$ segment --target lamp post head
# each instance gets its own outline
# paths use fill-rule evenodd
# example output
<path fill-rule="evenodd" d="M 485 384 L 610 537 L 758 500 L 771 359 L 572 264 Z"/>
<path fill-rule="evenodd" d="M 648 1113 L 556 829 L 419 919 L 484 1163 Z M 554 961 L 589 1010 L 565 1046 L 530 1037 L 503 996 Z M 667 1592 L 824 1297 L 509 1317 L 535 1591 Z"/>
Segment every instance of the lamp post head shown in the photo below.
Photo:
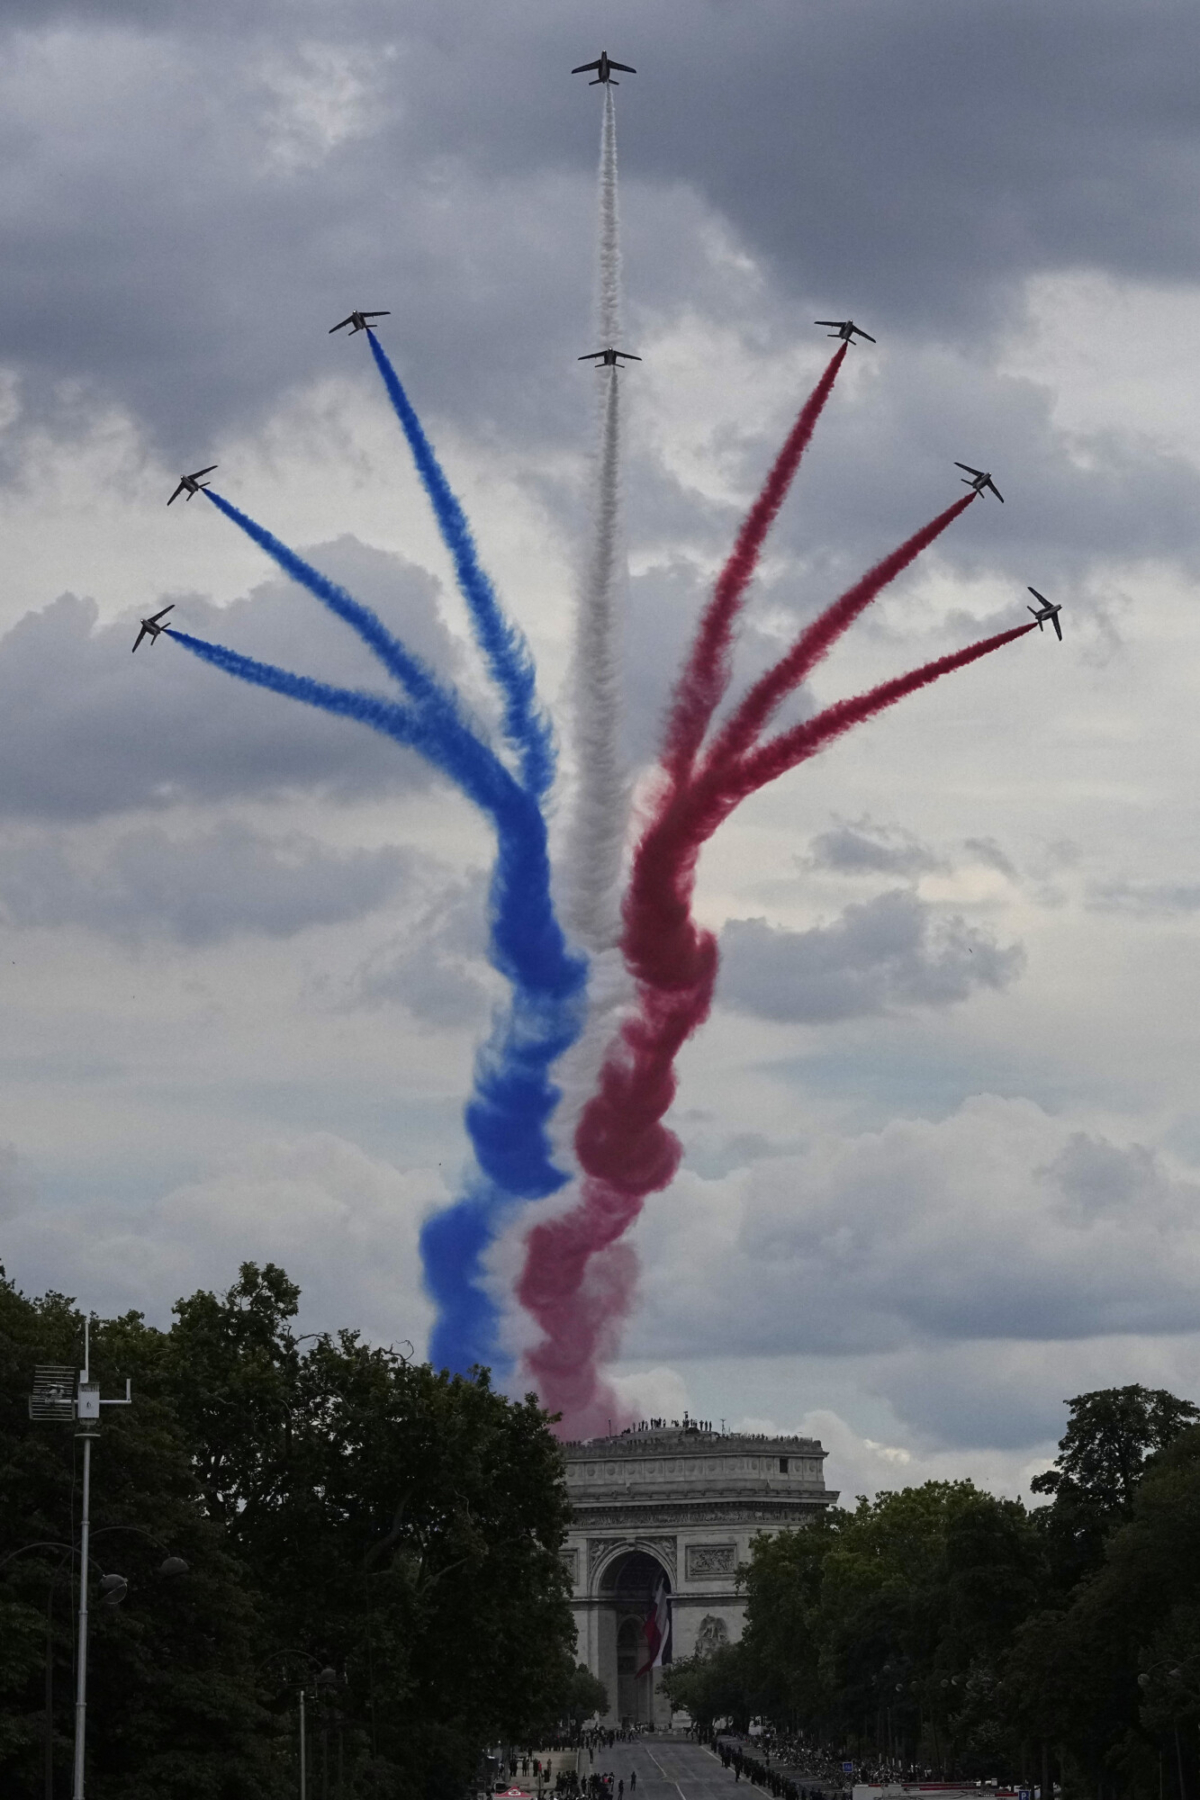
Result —
<path fill-rule="evenodd" d="M 109 1573 L 101 1577 L 99 1587 L 103 1604 L 114 1608 L 123 1602 L 128 1592 L 128 1584 L 125 1578 L 116 1573 Z"/>
<path fill-rule="evenodd" d="M 176 1577 L 189 1572 L 189 1565 L 182 1557 L 173 1554 L 167 1556 L 160 1566 L 159 1573 L 165 1577 Z"/>
<path fill-rule="evenodd" d="M 326 1666 L 315 1676 L 315 1685 L 319 1691 L 326 1694 L 335 1689 L 339 1684 L 339 1678 L 337 1672 L 330 1666 Z"/>

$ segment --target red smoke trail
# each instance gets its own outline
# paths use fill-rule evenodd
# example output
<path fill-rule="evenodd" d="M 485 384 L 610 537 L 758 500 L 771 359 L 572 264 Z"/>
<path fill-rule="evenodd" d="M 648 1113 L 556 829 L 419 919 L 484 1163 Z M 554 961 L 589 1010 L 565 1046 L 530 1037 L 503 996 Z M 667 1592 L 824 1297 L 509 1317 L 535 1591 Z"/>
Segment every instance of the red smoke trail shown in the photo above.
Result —
<path fill-rule="evenodd" d="M 693 649 L 674 696 L 665 734 L 664 766 L 676 784 L 686 777 L 730 677 L 733 632 L 740 606 L 756 569 L 764 540 L 780 509 L 845 358 L 848 345 L 842 344 L 830 361 L 814 391 L 804 405 L 758 497 L 742 525 L 733 550 L 716 583 L 713 596 L 701 620 Z"/>
<path fill-rule="evenodd" d="M 682 1145 L 662 1121 L 676 1093 L 675 1057 L 710 1011 L 717 970 L 715 935 L 698 927 L 690 914 L 696 867 L 701 846 L 741 800 L 838 737 L 911 693 L 1030 632 L 1032 622 L 978 642 L 831 707 L 746 757 L 709 768 L 683 789 L 665 782 L 655 812 L 637 850 L 624 907 L 623 950 L 638 984 L 638 1012 L 622 1028 L 604 1061 L 597 1092 L 582 1113 L 574 1144 L 584 1174 L 579 1202 L 570 1212 L 529 1232 L 517 1297 L 542 1328 L 544 1338 L 526 1357 L 544 1406 L 564 1414 L 564 1428 L 575 1436 L 596 1435 L 620 1415 L 612 1394 L 599 1383 L 596 1371 L 633 1299 L 633 1257 L 619 1258 L 618 1241 L 640 1213 L 645 1197 L 668 1186 L 679 1165 Z"/>
<path fill-rule="evenodd" d="M 956 520 L 978 495 L 973 492 L 956 501 L 873 568 L 806 628 L 786 655 L 758 680 L 719 734 L 705 762 L 710 767 L 731 762 L 750 745 L 779 705 L 804 679 L 873 600 Z"/>
<path fill-rule="evenodd" d="M 907 695 L 1027 634 L 1037 626 L 1035 621 L 995 635 L 882 684 L 861 695 L 835 703 L 799 727 L 780 734 L 727 773 L 722 785 L 729 800 L 727 809 L 821 749 L 847 731 L 889 707 Z"/>

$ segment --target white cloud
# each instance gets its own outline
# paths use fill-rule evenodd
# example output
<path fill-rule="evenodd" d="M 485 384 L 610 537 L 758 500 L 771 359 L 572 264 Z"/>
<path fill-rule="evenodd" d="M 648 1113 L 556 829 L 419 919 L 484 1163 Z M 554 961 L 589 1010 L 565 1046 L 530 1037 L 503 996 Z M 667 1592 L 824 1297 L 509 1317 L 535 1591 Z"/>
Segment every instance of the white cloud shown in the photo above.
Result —
<path fill-rule="evenodd" d="M 945 1007 L 966 1000 L 975 988 L 1003 989 L 1019 974 L 1025 958 L 1019 946 L 1000 947 L 989 933 L 956 917 L 941 917 L 909 890 L 898 889 L 847 907 L 837 921 L 798 932 L 770 925 L 765 919 L 737 919 L 727 922 L 721 935 L 721 965 L 717 991 L 720 1002 L 762 1018 L 814 1024 L 860 1017 L 904 1007 Z"/>
<path fill-rule="evenodd" d="M 415 882 L 421 860 L 401 846 L 340 853 L 299 832 L 270 838 L 231 818 L 205 831 L 179 838 L 154 825 L 120 833 L 90 855 L 70 833 L 11 834 L 0 846 L 0 910 L 17 929 L 80 925 L 132 946 L 156 938 L 199 947 L 239 933 L 287 938 L 311 927 L 355 920 L 392 900 L 400 889 Z"/>
<path fill-rule="evenodd" d="M 953 1450 L 934 1452 L 881 1442 L 858 1432 L 834 1411 L 822 1408 L 805 1413 L 797 1424 L 781 1427 L 768 1420 L 756 1421 L 745 1429 L 783 1430 L 817 1438 L 828 1453 L 824 1467 L 826 1484 L 839 1493 L 839 1505 L 852 1509 L 859 1494 L 871 1498 L 883 1491 L 918 1485 L 926 1481 L 970 1479 L 987 1491 L 1030 1503 L 1029 1485 L 1034 1475 L 1046 1468 L 1056 1452 L 1052 1443 L 1032 1451 L 977 1451 L 956 1446 Z"/>
<path fill-rule="evenodd" d="M 639 1230 L 645 1309 L 635 1335 L 636 1353 L 678 1356 L 805 1353 L 882 1355 L 933 1342 L 1040 1341 L 1179 1333 L 1200 1328 L 1200 1188 L 1139 1145 L 1118 1145 L 1076 1130 L 1027 1101 L 978 1096 L 939 1122 L 900 1119 L 860 1136 L 816 1135 L 802 1154 L 761 1159 L 747 1171 L 709 1182 L 684 1174 L 669 1199 L 652 1201 Z"/>
<path fill-rule="evenodd" d="M 635 760 L 650 753 L 686 631 L 827 344 L 808 321 L 845 305 L 880 337 L 847 366 L 750 597 L 738 682 L 841 584 L 954 493 L 953 457 L 987 458 L 1009 502 L 967 517 L 812 679 L 821 698 L 849 692 L 1022 613 L 1028 581 L 1065 600 L 1066 643 L 1035 638 L 914 700 L 749 804 L 704 854 L 698 905 L 727 947 L 722 1006 L 683 1058 L 677 1120 L 692 1170 L 648 1208 L 638 1349 L 649 1410 L 676 1416 L 678 1348 L 721 1362 L 688 1382 L 697 1413 L 774 1345 L 808 1358 L 805 1418 L 830 1383 L 850 1488 L 900 1464 L 947 1472 L 989 1432 L 1002 1468 L 1054 1435 L 1064 1391 L 1134 1377 L 1192 1383 L 1200 935 L 1186 821 L 1196 786 L 1198 389 L 1189 98 L 1198 16 L 1173 0 L 1017 0 L 1002 10 L 762 7 L 752 35 L 731 8 L 680 34 L 681 8 L 613 2 L 641 73 L 619 90 L 630 339 L 628 507 L 627 737 Z M 218 459 L 227 488 L 290 540 L 307 543 L 478 702 L 484 687 L 425 500 L 363 350 L 326 334 L 352 303 L 391 307 L 387 339 L 462 493 L 487 561 L 534 639 L 550 699 L 565 663 L 594 383 L 573 360 L 588 342 L 597 97 L 569 84 L 578 21 L 526 0 L 505 7 L 306 6 L 9 0 L 5 12 L 0 505 L 7 557 L 0 664 L 0 892 L 41 931 L 0 924 L 5 1035 L 0 1129 L 43 1174 L 40 1202 L 6 1189 L 14 1273 L 156 1306 L 241 1253 L 300 1258 L 327 1314 L 394 1336 L 393 1307 L 420 1321 L 410 1222 L 399 1269 L 388 1227 L 462 1157 L 461 1107 L 482 1000 L 473 888 L 488 834 L 416 761 L 366 733 L 222 681 L 165 644 L 129 657 L 133 620 L 170 595 L 185 625 L 309 672 L 375 683 L 370 661 L 202 503 L 165 510 L 176 468 Z M 397 846 L 445 871 L 401 894 Z M 365 1150 L 288 1149 L 304 1129 Z M 172 953 L 129 957 L 120 933 Z"/>
<path fill-rule="evenodd" d="M 302 1329 L 360 1328 L 375 1342 L 409 1340 L 420 1349 L 431 1314 L 420 1284 L 417 1233 L 424 1214 L 446 1194 L 435 1170 L 398 1170 L 327 1132 L 284 1140 L 260 1141 L 197 1179 L 173 1189 L 141 1213 L 95 1202 L 68 1209 L 29 1204 L 10 1213 L 4 1238 L 10 1276 L 32 1292 L 53 1284 L 103 1313 L 140 1307 L 158 1324 L 167 1324 L 172 1302 L 199 1287 L 224 1289 L 245 1260 L 280 1263 L 303 1290 Z"/>

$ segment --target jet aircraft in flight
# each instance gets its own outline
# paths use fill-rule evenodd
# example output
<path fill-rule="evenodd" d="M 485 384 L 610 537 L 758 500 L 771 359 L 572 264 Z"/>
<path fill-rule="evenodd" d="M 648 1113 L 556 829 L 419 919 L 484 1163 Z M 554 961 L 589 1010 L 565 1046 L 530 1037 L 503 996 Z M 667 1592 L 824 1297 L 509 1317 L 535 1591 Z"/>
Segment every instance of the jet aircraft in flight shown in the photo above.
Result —
<path fill-rule="evenodd" d="M 979 495 L 989 488 L 998 500 L 1003 504 L 1003 497 L 995 485 L 990 473 L 978 470 L 969 465 L 956 461 L 955 465 L 969 474 L 974 479 L 964 480 L 964 484 L 970 487 Z"/>
<path fill-rule="evenodd" d="M 200 478 L 214 471 L 218 465 L 211 465 L 190 475 L 186 474 L 180 476 L 179 484 L 167 502 L 168 506 L 182 493 L 186 493 L 188 501 L 196 493 L 210 485 Z"/>
<path fill-rule="evenodd" d="M 390 315 L 388 310 L 368 312 L 356 310 L 329 330 L 330 335 L 342 329 L 347 325 L 351 326 L 350 336 L 362 330 L 374 330 L 371 320 Z"/>
<path fill-rule="evenodd" d="M 1061 611 L 1061 603 L 1055 604 L 1048 602 L 1045 596 L 1031 587 L 1027 589 L 1039 602 L 1041 606 L 1037 609 L 1031 607 L 1027 608 L 1033 615 L 1038 624 L 1040 630 L 1044 628 L 1044 624 L 1047 620 L 1052 624 L 1059 641 L 1062 641 L 1062 631 L 1058 615 Z"/>
<path fill-rule="evenodd" d="M 608 366 L 616 368 L 620 366 L 623 360 L 643 360 L 633 353 L 622 352 L 612 347 L 583 355 L 577 359 L 582 361 L 593 360 L 597 368 Z"/>
<path fill-rule="evenodd" d="M 816 320 L 815 324 L 837 328 L 828 334 L 832 337 L 839 338 L 849 343 L 853 343 L 856 336 L 861 337 L 874 344 L 877 340 L 857 326 L 852 320 L 839 321 L 827 320 Z"/>
<path fill-rule="evenodd" d="M 169 611 L 173 610 L 173 602 L 152 616 L 142 619 L 140 623 L 140 630 L 132 648 L 135 653 L 144 638 L 149 637 L 152 644 L 161 633 L 169 628 L 160 623 Z"/>
<path fill-rule="evenodd" d="M 571 73 L 598 71 L 595 79 L 589 85 L 611 84 L 620 85 L 613 79 L 612 70 L 630 73 L 636 73 L 635 69 L 628 65 L 624 65 L 609 58 L 607 52 L 602 51 L 598 60 L 573 69 Z"/>

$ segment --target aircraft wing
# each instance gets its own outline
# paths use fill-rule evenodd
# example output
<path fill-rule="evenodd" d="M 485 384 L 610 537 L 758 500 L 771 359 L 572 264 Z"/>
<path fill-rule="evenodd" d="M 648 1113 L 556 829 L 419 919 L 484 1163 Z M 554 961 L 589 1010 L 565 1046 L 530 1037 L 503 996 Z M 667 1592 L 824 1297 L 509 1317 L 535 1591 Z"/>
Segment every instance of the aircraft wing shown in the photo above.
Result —
<path fill-rule="evenodd" d="M 1032 587 L 1028 587 L 1028 591 L 1043 605 L 1049 604 L 1046 599 L 1046 597 L 1037 590 L 1033 589 Z"/>
<path fill-rule="evenodd" d="M 210 465 L 194 473 L 191 478 L 195 480 L 209 473 L 214 472 L 218 465 Z"/>
<path fill-rule="evenodd" d="M 988 480 L 986 485 L 990 488 L 1000 502 L 1004 504 L 1004 498 L 989 476 Z"/>
<path fill-rule="evenodd" d="M 587 353 L 576 360 L 593 360 L 603 356 L 604 351 L 598 351 L 593 353 Z"/>
<path fill-rule="evenodd" d="M 173 503 L 174 499 L 184 492 L 186 484 L 181 480 L 176 489 L 170 497 L 167 503 L 168 506 Z"/>
<path fill-rule="evenodd" d="M 1051 621 L 1053 625 L 1059 641 L 1063 641 L 1063 636 L 1057 609 L 1051 616 Z"/>
<path fill-rule="evenodd" d="M 348 316 L 330 329 L 329 334 L 339 331 L 347 325 L 353 323 L 353 314 Z"/>
<path fill-rule="evenodd" d="M 588 72 L 599 69 L 600 65 L 599 58 L 597 60 L 580 66 L 572 70 L 571 73 Z"/>
<path fill-rule="evenodd" d="M 151 616 L 150 623 L 154 624 L 164 618 L 169 611 L 173 609 L 175 603 L 171 603 L 157 613 Z"/>
<path fill-rule="evenodd" d="M 150 635 L 144 622 L 132 648 L 135 653 L 144 638 Z"/>
<path fill-rule="evenodd" d="M 824 326 L 831 326 L 841 328 L 847 321 L 822 320 L 815 320 L 814 323 Z"/>
<path fill-rule="evenodd" d="M 619 352 L 618 355 L 625 360 L 642 360 L 639 356 L 634 353 Z"/>
<path fill-rule="evenodd" d="M 855 328 L 857 335 L 873 343 L 873 344 L 877 342 L 872 336 L 859 328 Z"/>
<path fill-rule="evenodd" d="M 984 474 L 984 472 L 963 463 L 956 461 L 954 465 L 966 471 L 975 476 L 978 477 Z"/>
<path fill-rule="evenodd" d="M 619 70 L 623 72 L 633 73 L 637 72 L 631 65 L 624 65 L 610 58 L 609 63 L 610 68 Z"/>

